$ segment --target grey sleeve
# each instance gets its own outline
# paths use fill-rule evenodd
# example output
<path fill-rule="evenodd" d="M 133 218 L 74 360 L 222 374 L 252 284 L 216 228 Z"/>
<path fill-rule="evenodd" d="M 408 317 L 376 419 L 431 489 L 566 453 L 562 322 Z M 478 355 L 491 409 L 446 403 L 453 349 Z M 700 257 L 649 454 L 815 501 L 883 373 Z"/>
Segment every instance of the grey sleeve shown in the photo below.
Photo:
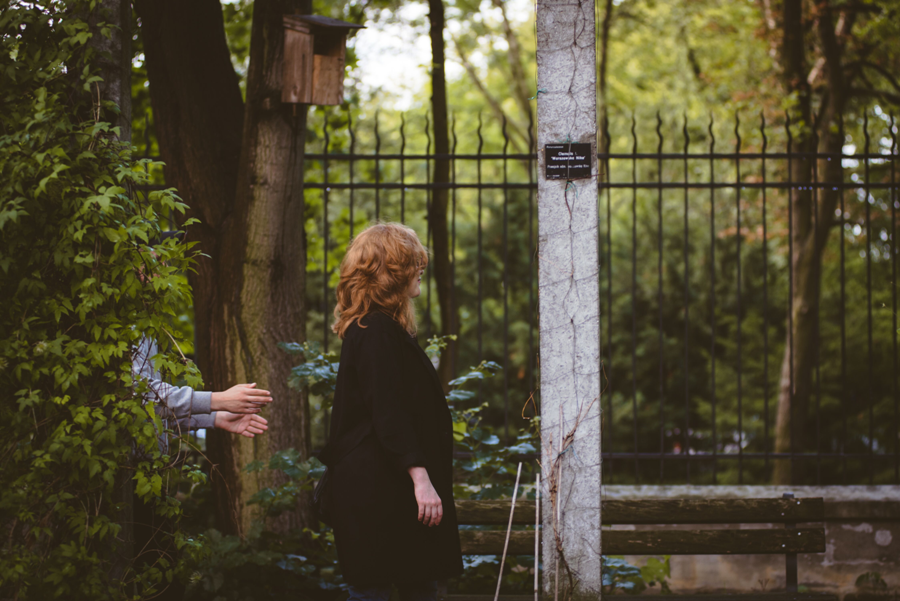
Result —
<path fill-rule="evenodd" d="M 152 357 L 157 353 L 156 343 L 147 338 L 143 338 L 134 353 L 132 371 L 136 379 L 141 379 L 146 382 L 149 390 L 145 395 L 146 401 L 155 403 L 157 412 L 161 417 L 178 419 L 189 418 L 198 414 L 211 414 L 211 392 L 197 391 L 187 386 L 175 386 L 161 380 L 159 375 L 153 367 Z"/>

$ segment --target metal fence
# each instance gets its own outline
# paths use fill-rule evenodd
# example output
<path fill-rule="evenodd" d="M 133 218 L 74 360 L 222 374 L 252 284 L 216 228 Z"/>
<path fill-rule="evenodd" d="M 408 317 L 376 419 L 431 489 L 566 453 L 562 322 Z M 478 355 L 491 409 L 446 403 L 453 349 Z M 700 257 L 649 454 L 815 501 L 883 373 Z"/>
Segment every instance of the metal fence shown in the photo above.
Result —
<path fill-rule="evenodd" d="M 707 132 L 707 152 L 691 152 L 688 125 L 684 122 L 681 153 L 663 153 L 664 138 L 657 126 L 657 152 L 640 154 L 634 134 L 631 153 L 602 153 L 600 159 L 614 177 L 616 160 L 631 167 L 631 181 L 607 181 L 605 187 L 606 372 L 611 381 L 606 401 L 604 456 L 615 479 L 625 462 L 633 465 L 628 481 L 767 483 L 774 460 L 789 461 L 793 482 L 806 484 L 900 482 L 898 422 L 896 279 L 897 140 L 893 117 L 884 119 L 886 136 L 874 151 L 865 113 L 861 128 L 863 153 L 815 154 L 794 152 L 791 129 L 784 127 L 785 150 L 770 152 L 764 120 L 759 123 L 756 149 L 744 150 L 738 120 L 734 122 L 733 149 L 718 151 L 711 121 Z M 795 391 L 794 368 L 781 373 L 783 353 L 795 354 L 794 340 L 785 336 L 795 317 L 788 304 L 798 277 L 790 257 L 794 240 L 793 199 L 803 193 L 811 204 L 814 228 L 822 195 L 830 191 L 839 197 L 833 226 L 838 230 L 824 242 L 820 309 L 812 338 L 816 347 L 809 413 L 790 417 L 807 422 L 804 440 L 789 439 L 787 451 L 773 452 L 774 405 L 782 379 Z M 651 366 L 640 367 L 641 342 L 635 324 L 652 316 L 658 320 L 656 350 L 648 349 L 658 374 L 651 386 L 640 386 L 637 378 Z M 615 340 L 616 292 L 613 276 L 617 269 L 630 272 L 631 333 Z M 631 254 L 618 264 L 613 242 L 616 226 L 628 226 L 615 216 L 616 200 L 630 206 Z M 656 264 L 642 267 L 656 276 L 656 303 L 645 303 L 644 316 L 638 310 L 639 255 Z M 682 268 L 678 274 L 663 246 L 664 227 L 680 228 Z M 643 249 L 637 232 L 642 201 L 656 234 L 655 249 Z M 812 182 L 793 182 L 786 178 L 793 161 L 812 160 Z M 819 181 L 819 161 L 842 160 L 842 181 Z M 658 436 L 640 437 L 641 393 L 645 392 L 643 419 L 655 413 Z M 706 237 L 706 261 L 693 275 L 692 244 Z M 630 412 L 631 437 L 613 431 L 618 411 Z M 690 312 L 699 311 L 708 331 L 691 336 Z M 639 180 L 641 162 L 655 167 L 656 181 Z M 748 350 L 747 322 L 762 331 Z M 700 361 L 702 378 L 690 379 L 692 362 Z M 854 281 L 853 299 L 848 292 L 848 274 L 865 282 Z M 707 348 L 701 354 L 691 345 L 705 338 Z M 649 399 L 648 388 L 656 388 L 656 399 Z M 674 167 L 664 179 L 666 161 Z M 716 412 L 729 411 L 724 420 Z"/>
<path fill-rule="evenodd" d="M 797 152 L 789 123 L 767 128 L 764 119 L 754 123 L 665 123 L 658 117 L 645 128 L 633 116 L 620 132 L 606 125 L 600 154 L 599 222 L 604 483 L 769 483 L 776 461 L 788 462 L 795 484 L 900 483 L 900 394 L 898 390 L 896 214 L 899 206 L 897 129 L 894 119 L 876 110 L 848 124 L 843 152 L 830 155 Z M 435 155 L 427 116 L 388 115 L 353 123 L 349 114 L 330 113 L 306 143 L 306 195 L 310 259 L 308 270 L 309 337 L 334 350 L 338 341 L 328 329 L 338 266 L 349 238 L 374 219 L 408 222 L 430 244 L 429 208 L 435 188 L 449 188 L 449 217 L 454 299 L 461 313 L 460 367 L 494 359 L 504 367 L 502 375 L 482 385 L 477 398 L 490 401 L 486 417 L 509 441 L 527 425 L 538 394 L 536 163 L 532 140 L 513 139 L 504 123 L 487 123 L 472 116 L 453 120 L 450 155 Z M 794 200 L 801 194 L 816 210 L 827 192 L 839 194 L 831 235 L 823 242 L 819 312 L 815 325 L 815 363 L 808 412 L 793 416 L 806 424 L 802 440 L 790 439 L 787 451 L 775 452 L 775 430 L 783 357 L 796 351 L 787 335 L 795 314 L 788 309 L 797 278 L 792 260 Z M 439 312 L 431 272 L 427 272 L 420 337 L 434 335 Z M 792 183 L 787 176 L 794 161 L 813 161 L 813 181 Z M 821 181 L 817 165 L 829 161 L 842 161 L 841 181 Z M 434 185 L 432 174 L 436 159 L 451 160 L 451 183 Z M 328 416 L 319 411 L 317 431 L 323 438 Z M 783 379 L 794 390 L 793 369 Z"/>
<path fill-rule="evenodd" d="M 678 150 L 667 152 L 662 120 L 656 122 L 650 152 L 641 151 L 636 120 L 622 136 L 606 131 L 606 146 L 598 156 L 604 176 L 599 197 L 603 363 L 604 481 L 608 483 L 766 483 L 777 460 L 789 461 L 796 483 L 846 483 L 900 482 L 897 366 L 896 279 L 897 141 L 894 120 L 878 112 L 874 142 L 867 113 L 852 129 L 862 152 L 848 146 L 838 155 L 798 153 L 787 123 L 771 133 L 763 121 L 750 129 L 736 117 L 726 150 L 716 138 L 716 124 L 679 124 Z M 434 160 L 451 160 L 450 221 L 456 295 L 462 310 L 463 366 L 489 358 L 504 366 L 502 381 L 481 391 L 495 409 L 494 422 L 509 438 L 524 426 L 520 416 L 537 388 L 535 154 L 511 152 L 505 124 L 495 124 L 494 148 L 486 148 L 483 121 L 454 128 L 450 155 L 433 154 L 426 118 L 418 135 L 427 141 L 418 152 L 409 152 L 408 121 L 388 129 L 376 119 L 360 127 L 346 121 L 321 132 L 317 147 L 308 148 L 309 189 L 321 191 L 320 231 L 324 248 L 341 250 L 347 242 L 334 232 L 343 210 L 350 216 L 347 236 L 368 219 L 393 219 L 412 223 L 431 241 L 427 220 Z M 789 451 L 774 451 L 777 402 L 785 344 L 791 354 L 789 298 L 796 283 L 792 255 L 794 197 L 805 192 L 816 208 L 826 190 L 840 193 L 839 209 L 823 255 L 820 313 L 814 338 L 818 349 L 808 413 L 804 440 L 790 440 Z M 815 167 L 812 182 L 791 182 L 787 177 L 793 161 L 843 161 L 842 182 L 820 181 Z M 320 263 L 322 341 L 329 342 L 328 322 L 339 252 Z M 424 312 L 426 335 L 432 333 L 436 299 L 429 279 Z M 360 131 L 370 131 L 366 150 L 360 151 Z M 339 132 L 347 139 L 333 143 Z"/>

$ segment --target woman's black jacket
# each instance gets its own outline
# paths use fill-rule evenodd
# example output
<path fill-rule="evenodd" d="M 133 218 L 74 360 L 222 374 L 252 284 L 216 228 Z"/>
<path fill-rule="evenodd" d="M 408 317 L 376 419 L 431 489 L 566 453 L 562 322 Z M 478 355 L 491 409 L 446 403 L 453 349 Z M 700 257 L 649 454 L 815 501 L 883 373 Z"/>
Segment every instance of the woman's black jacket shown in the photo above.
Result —
<path fill-rule="evenodd" d="M 362 422 L 370 421 L 373 431 L 335 465 L 329 466 L 332 481 L 328 500 L 341 570 L 347 582 L 357 585 L 445 579 L 462 573 L 462 561 L 452 489 L 452 419 L 435 369 L 417 341 L 388 315 L 372 312 L 346 330 L 342 348 L 333 407 L 330 442 L 366 429 Z M 424 466 L 443 505 L 443 519 L 439 526 L 429 528 L 417 520 L 418 508 L 408 467 Z"/>

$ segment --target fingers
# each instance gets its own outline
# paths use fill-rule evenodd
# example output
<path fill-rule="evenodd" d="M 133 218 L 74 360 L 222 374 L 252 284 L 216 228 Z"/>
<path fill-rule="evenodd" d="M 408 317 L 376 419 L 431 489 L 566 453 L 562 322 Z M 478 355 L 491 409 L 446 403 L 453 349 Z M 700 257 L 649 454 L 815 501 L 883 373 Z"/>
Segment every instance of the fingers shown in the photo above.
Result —
<path fill-rule="evenodd" d="M 429 501 L 431 502 L 419 503 L 419 509 L 418 520 L 427 526 L 438 526 L 442 520 L 443 512 L 441 501 Z"/>
<path fill-rule="evenodd" d="M 270 403 L 273 399 L 269 391 L 255 388 L 256 384 L 247 384 L 242 386 L 240 393 L 240 401 L 248 406 L 258 406 Z"/>
<path fill-rule="evenodd" d="M 442 520 L 443 513 L 442 506 L 439 501 L 432 509 L 432 516 L 430 526 L 435 526 L 439 525 Z"/>
<path fill-rule="evenodd" d="M 268 430 L 268 421 L 264 418 L 260 416 L 256 415 L 251 415 L 251 424 L 264 430 Z"/>
<path fill-rule="evenodd" d="M 265 406 L 273 401 L 270 391 L 255 388 L 257 383 L 237 384 L 228 391 L 230 398 L 224 408 L 234 413 L 243 414 L 255 414 L 260 413 Z"/>
<path fill-rule="evenodd" d="M 252 422 L 247 425 L 247 430 L 255 434 L 261 434 L 269 428 L 265 425 L 262 425 Z"/>

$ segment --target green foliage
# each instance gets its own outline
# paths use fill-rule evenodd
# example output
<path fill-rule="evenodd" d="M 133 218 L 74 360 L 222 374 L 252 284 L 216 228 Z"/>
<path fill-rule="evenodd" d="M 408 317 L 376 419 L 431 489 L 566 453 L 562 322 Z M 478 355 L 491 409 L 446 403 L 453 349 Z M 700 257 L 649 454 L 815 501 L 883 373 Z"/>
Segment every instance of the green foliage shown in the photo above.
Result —
<path fill-rule="evenodd" d="M 270 459 L 267 466 L 262 461 L 254 461 L 245 466 L 244 471 L 251 473 L 266 469 L 282 472 L 287 478 L 285 482 L 279 486 L 273 487 L 264 487 L 248 499 L 247 505 L 258 505 L 263 515 L 267 517 L 276 517 L 282 513 L 295 507 L 300 493 L 305 490 L 313 490 L 312 481 L 321 477 L 325 470 L 325 466 L 314 456 L 303 462 L 295 449 L 288 449 L 283 451 L 276 452 Z"/>
<path fill-rule="evenodd" d="M 0 597 L 23 599 L 95 599 L 143 597 L 154 592 L 175 566 L 130 561 L 115 540 L 123 535 L 124 507 L 131 502 L 130 489 L 160 515 L 178 518 L 178 501 L 164 495 L 166 474 L 178 467 L 159 451 L 157 438 L 162 426 L 154 411 L 142 403 L 146 385 L 132 381 L 131 352 L 142 335 L 169 343 L 174 306 L 191 301 L 183 271 L 191 267 L 184 245 L 157 243 L 159 215 L 186 208 L 170 189 L 141 198 L 133 192 L 154 165 L 132 159 L 130 147 L 117 141 L 118 130 L 94 114 L 110 115 L 119 109 L 107 101 L 91 105 L 100 78 L 91 66 L 97 58 L 88 43 L 93 35 L 109 35 L 111 26 L 101 23 L 93 33 L 77 15 L 93 10 L 97 2 L 45 1 L 7 5 L 0 15 L 0 386 L 5 391 L 0 405 L 0 527 L 6 541 L 0 555 Z M 170 379 L 200 384 L 196 368 L 170 349 L 154 359 Z M 196 543 L 177 536 L 172 544 L 191 551 Z M 183 468 L 187 478 L 203 477 L 190 467 Z"/>
<path fill-rule="evenodd" d="M 463 556 L 464 574 L 460 577 L 448 582 L 448 590 L 455 594 L 485 594 L 495 592 L 501 560 L 500 556 L 492 555 Z M 520 594 L 527 594 L 533 591 L 534 581 L 534 556 L 518 556 L 508 555 L 505 561 L 501 593 L 505 595 Z"/>
<path fill-rule="evenodd" d="M 434 336 L 428 340 L 428 345 L 425 349 L 426 355 L 432 360 L 439 360 L 441 354 L 447 347 L 449 341 L 455 341 L 458 337 L 455 335 L 448 335 L 444 336 Z"/>
<path fill-rule="evenodd" d="M 335 390 L 338 367 L 337 354 L 332 352 L 322 352 L 320 343 L 315 342 L 305 342 L 301 344 L 295 343 L 279 343 L 278 347 L 292 354 L 302 356 L 305 361 L 292 369 L 288 382 L 289 386 L 297 391 L 308 387 L 310 394 L 325 398 L 329 409 L 331 405 L 331 399 Z"/>
<path fill-rule="evenodd" d="M 272 601 L 295 601 L 299 599 L 333 599 L 342 588 L 342 580 L 336 571 L 337 559 L 331 530 L 318 532 L 308 529 L 287 534 L 276 534 L 263 528 L 258 522 L 246 537 L 226 536 L 212 529 L 203 536 L 203 554 L 190 566 L 193 571 L 185 597 L 185 601 L 245 601 L 250 599 Z"/>
<path fill-rule="evenodd" d="M 659 583 L 663 594 L 672 593 L 666 581 L 671 575 L 669 555 L 662 558 L 648 557 L 645 566 L 639 567 L 629 564 L 622 556 L 602 556 L 602 581 L 603 593 L 610 594 L 620 592 L 628 594 L 638 594 Z"/>
<path fill-rule="evenodd" d="M 324 466 L 314 457 L 302 462 L 296 449 L 288 449 L 274 454 L 267 463 L 256 461 L 243 468 L 248 472 L 270 470 L 278 474 L 281 485 L 263 488 L 253 495 L 247 504 L 259 506 L 259 513 L 246 537 L 226 536 L 213 529 L 201 536 L 203 551 L 189 564 L 193 576 L 185 599 L 200 601 L 243 601 L 250 599 L 273 601 L 292 601 L 298 599 L 332 599 L 344 586 L 337 569 L 337 558 L 332 531 L 322 524 L 318 529 L 291 530 L 287 533 L 276 533 L 270 528 L 271 520 L 296 506 L 301 494 L 312 489 L 314 482 L 324 472 Z"/>

